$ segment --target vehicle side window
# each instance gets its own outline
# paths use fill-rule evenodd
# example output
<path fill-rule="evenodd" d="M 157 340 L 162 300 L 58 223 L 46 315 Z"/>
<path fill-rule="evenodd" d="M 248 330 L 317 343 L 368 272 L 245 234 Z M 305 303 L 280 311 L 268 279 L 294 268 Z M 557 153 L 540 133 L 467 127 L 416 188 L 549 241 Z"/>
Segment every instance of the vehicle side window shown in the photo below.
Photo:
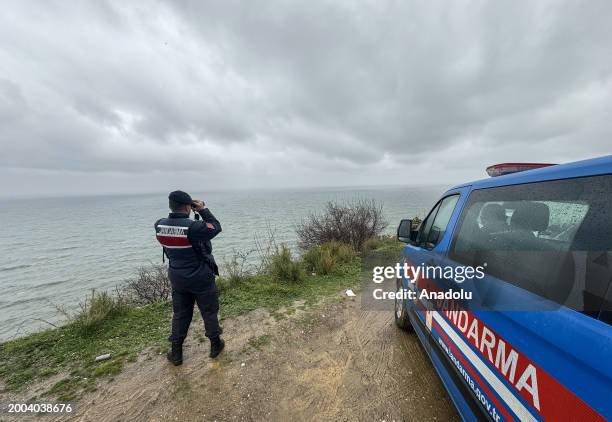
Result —
<path fill-rule="evenodd" d="M 432 225 L 441 203 L 441 201 L 439 201 L 430 212 L 426 219 L 422 223 L 421 228 L 419 232 L 418 243 L 419 245 L 424 243 L 428 239 L 430 230 Z"/>
<path fill-rule="evenodd" d="M 459 197 L 459 195 L 451 195 L 442 199 L 428 217 L 425 223 L 424 229 L 420 236 L 420 244 L 427 249 L 431 249 L 436 246 L 443 237 Z"/>
<path fill-rule="evenodd" d="M 612 250 L 612 214 L 609 210 L 609 205 L 612 201 L 612 175 L 606 175 L 476 190 L 472 192 L 461 218 L 449 252 L 451 258 L 466 265 L 479 266 L 486 263 L 485 272 L 491 275 L 551 300 L 595 317 L 603 310 L 604 299 L 612 278 L 612 260 L 608 259 Z"/>

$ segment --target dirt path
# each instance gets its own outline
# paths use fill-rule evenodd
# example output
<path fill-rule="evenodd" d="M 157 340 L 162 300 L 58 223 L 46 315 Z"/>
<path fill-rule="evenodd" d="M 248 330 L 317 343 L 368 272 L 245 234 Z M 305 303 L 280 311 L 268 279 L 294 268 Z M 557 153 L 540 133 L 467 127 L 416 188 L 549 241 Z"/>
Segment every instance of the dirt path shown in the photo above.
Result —
<path fill-rule="evenodd" d="M 394 328 L 392 312 L 363 311 L 359 297 L 332 301 L 307 311 L 300 310 L 288 317 L 278 320 L 262 310 L 225 322 L 227 349 L 217 362 L 207 358 L 208 342 L 200 342 L 191 336 L 186 345 L 184 366 L 174 368 L 167 363 L 164 357 L 151 352 L 145 353 L 112 381 L 103 383 L 95 392 L 85 395 L 77 405 L 77 414 L 55 420 L 103 421 L 134 420 L 140 421 L 193 420 L 241 421 L 260 420 L 343 420 L 347 421 L 456 420 L 458 416 L 429 360 L 414 334 L 406 333 Z"/>

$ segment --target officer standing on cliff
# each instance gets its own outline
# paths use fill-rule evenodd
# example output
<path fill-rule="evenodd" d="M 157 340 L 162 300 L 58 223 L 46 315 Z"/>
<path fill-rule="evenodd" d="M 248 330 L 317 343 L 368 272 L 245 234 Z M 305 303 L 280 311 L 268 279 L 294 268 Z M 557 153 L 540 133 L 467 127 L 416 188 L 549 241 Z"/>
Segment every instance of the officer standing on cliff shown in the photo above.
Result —
<path fill-rule="evenodd" d="M 204 322 L 205 334 L 211 341 L 210 358 L 216 358 L 225 346 L 220 336 L 222 332 L 218 321 L 219 299 L 214 277 L 220 273 L 213 257 L 211 239 L 221 232 L 221 225 L 201 200 L 193 200 L 190 195 L 182 191 L 174 191 L 169 194 L 169 207 L 171 212 L 167 218 L 162 218 L 155 223 L 156 236 L 163 249 L 163 253 L 169 260 L 168 275 L 171 283 L 173 312 L 172 323 L 172 331 L 170 336 L 171 350 L 167 355 L 168 360 L 175 365 L 182 365 L 182 346 L 192 319 L 194 303 L 198 306 Z M 193 209 L 196 220 L 190 219 L 190 213 Z"/>

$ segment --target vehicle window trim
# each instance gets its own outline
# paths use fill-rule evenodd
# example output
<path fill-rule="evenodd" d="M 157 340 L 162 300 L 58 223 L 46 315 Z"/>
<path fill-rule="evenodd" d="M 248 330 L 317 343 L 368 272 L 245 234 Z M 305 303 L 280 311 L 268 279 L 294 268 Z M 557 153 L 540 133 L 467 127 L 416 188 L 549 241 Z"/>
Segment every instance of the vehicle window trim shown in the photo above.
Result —
<path fill-rule="evenodd" d="M 422 224 L 426 223 L 429 218 L 434 210 L 436 211 L 435 215 L 432 222 L 432 228 L 439 211 L 440 207 L 439 206 L 444 200 L 452 196 L 456 196 L 458 197 L 448 222 L 447 223 L 447 228 L 452 218 L 452 216 L 456 209 L 459 204 L 461 197 L 461 192 L 453 192 L 444 196 L 438 200 L 426 218 L 424 219 Z M 438 241 L 432 248 L 428 248 L 423 245 L 428 242 L 419 242 L 417 246 L 429 251 L 433 250 L 437 245 L 441 243 L 442 239 L 438 239 Z M 448 231 L 445 229 L 444 237 Z M 420 241 L 420 234 L 419 239 Z"/>
<path fill-rule="evenodd" d="M 421 226 L 421 227 L 425 228 L 424 227 L 427 223 L 429 218 L 430 218 L 435 211 L 435 215 L 433 216 L 434 220 L 436 215 L 439 209 L 439 206 L 441 202 L 444 198 L 440 198 L 435 204 L 430 211 L 426 218 L 422 221 Z M 419 232 L 418 242 L 417 246 L 421 247 L 423 242 L 421 242 L 421 237 L 423 233 L 424 232 Z M 433 225 L 433 221 L 432 219 L 432 223 Z"/>
<path fill-rule="evenodd" d="M 471 197 L 472 197 L 473 193 L 484 189 L 472 189 L 467 197 L 463 208 L 461 213 L 458 217 L 455 226 L 455 228 L 447 253 L 448 258 L 458 263 L 465 264 L 464 262 L 458 260 L 455 252 L 455 248 L 459 233 L 462 227 L 468 211 Z"/>

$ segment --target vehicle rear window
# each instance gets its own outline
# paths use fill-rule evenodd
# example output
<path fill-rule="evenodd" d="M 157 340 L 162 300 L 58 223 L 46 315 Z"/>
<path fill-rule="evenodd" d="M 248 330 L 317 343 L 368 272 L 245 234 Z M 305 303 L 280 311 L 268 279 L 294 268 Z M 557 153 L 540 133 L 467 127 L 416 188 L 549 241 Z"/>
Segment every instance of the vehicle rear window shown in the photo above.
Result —
<path fill-rule="evenodd" d="M 477 266 L 486 263 L 485 272 L 493 276 L 591 316 L 598 317 L 612 278 L 612 175 L 607 175 L 475 190 L 470 195 L 451 246 L 450 257 L 463 264 Z"/>

